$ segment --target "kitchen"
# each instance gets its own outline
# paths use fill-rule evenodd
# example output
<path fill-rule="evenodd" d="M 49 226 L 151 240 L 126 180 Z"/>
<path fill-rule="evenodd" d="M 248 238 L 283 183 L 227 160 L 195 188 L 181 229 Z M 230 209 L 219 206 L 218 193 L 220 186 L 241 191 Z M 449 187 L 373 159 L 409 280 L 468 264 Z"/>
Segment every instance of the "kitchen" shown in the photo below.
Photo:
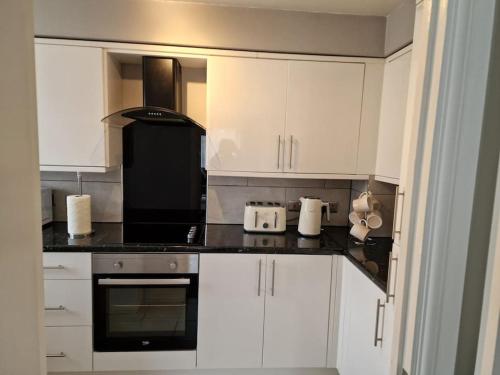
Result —
<path fill-rule="evenodd" d="M 416 356 L 412 345 L 418 337 L 418 297 L 420 257 L 409 251 L 419 231 L 417 195 L 428 189 L 419 171 L 432 171 L 425 158 L 423 125 L 418 117 L 428 109 L 424 102 L 428 70 L 425 64 L 433 30 L 429 19 L 437 15 L 431 1 L 381 0 L 368 5 L 361 1 L 301 4 L 286 0 L 273 5 L 248 0 L 240 3 L 131 0 L 109 10 L 95 3 L 71 7 L 63 1 L 36 0 L 34 56 L 42 217 L 43 334 L 46 340 L 42 350 L 48 373 L 151 374 L 411 374 Z"/>

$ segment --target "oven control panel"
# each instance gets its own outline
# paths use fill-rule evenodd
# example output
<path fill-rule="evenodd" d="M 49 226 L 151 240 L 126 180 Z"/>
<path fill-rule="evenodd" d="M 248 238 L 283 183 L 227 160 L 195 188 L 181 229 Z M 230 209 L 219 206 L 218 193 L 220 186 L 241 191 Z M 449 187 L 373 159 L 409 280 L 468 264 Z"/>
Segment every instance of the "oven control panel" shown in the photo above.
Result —
<path fill-rule="evenodd" d="M 198 273 L 199 265 L 199 255 L 191 253 L 174 254 L 172 253 L 153 254 L 117 253 L 100 253 L 92 255 L 92 266 L 93 274 L 112 274 L 116 273 L 131 274 L 137 273 L 144 274 L 154 274 L 183 273 L 187 274 Z"/>

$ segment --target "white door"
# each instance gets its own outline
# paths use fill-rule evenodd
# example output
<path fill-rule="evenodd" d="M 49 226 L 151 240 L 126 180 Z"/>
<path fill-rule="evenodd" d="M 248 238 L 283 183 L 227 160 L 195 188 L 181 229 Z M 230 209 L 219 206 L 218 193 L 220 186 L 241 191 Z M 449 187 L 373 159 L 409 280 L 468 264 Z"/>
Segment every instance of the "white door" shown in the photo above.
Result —
<path fill-rule="evenodd" d="M 207 115 L 208 119 L 207 140 L 207 170 L 212 171 L 268 172 L 280 172 L 283 168 L 282 153 L 285 118 L 286 94 L 288 61 L 248 58 L 224 57 L 209 57 L 207 68 Z"/>
<path fill-rule="evenodd" d="M 378 139 L 376 170 L 376 176 L 399 180 L 402 152 L 403 136 L 406 114 L 409 82 L 411 59 L 411 47 L 402 53 L 398 52 L 387 60 L 384 70 L 384 77 L 382 97 Z"/>
<path fill-rule="evenodd" d="M 263 366 L 269 368 L 276 368 L 297 367 L 301 368 L 326 367 L 330 294 L 332 262 L 332 256 L 304 255 L 267 255 L 267 272 L 264 335 Z"/>
<path fill-rule="evenodd" d="M 199 292 L 197 364 L 199 368 L 258 368 L 262 366 L 262 354 L 264 311 L 265 279 L 266 255 L 250 254 L 200 254 Z"/>
<path fill-rule="evenodd" d="M 359 135 L 365 65 L 360 63 L 316 62 L 308 61 L 291 61 L 289 69 L 288 94 L 286 113 L 286 137 L 285 172 L 308 173 L 327 173 L 356 174 Z"/>
<path fill-rule="evenodd" d="M 342 318 L 340 332 L 342 339 L 340 348 L 339 371 L 341 375 L 357 375 L 361 374 L 382 375 L 387 375 L 389 368 L 389 359 L 387 353 L 391 346 L 386 341 L 387 337 L 384 331 L 385 308 L 379 305 L 385 305 L 385 294 L 373 282 L 351 263 L 348 259 L 344 258 L 342 274 Z M 375 338 L 382 339 L 375 342 Z"/>
<path fill-rule="evenodd" d="M 101 120 L 104 115 L 103 70 L 103 52 L 101 48 L 55 45 L 35 44 L 39 148 L 40 164 L 45 166 L 86 167 L 106 167 L 105 148 L 105 131 Z"/>

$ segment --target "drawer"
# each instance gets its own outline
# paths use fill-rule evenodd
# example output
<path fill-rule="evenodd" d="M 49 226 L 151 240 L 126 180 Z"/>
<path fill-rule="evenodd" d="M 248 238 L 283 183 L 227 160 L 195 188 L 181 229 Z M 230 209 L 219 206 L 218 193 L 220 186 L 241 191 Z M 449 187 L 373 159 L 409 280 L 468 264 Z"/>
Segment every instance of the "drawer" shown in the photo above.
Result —
<path fill-rule="evenodd" d="M 195 369 L 196 365 L 196 351 L 172 351 L 152 351 L 130 352 L 93 352 L 94 364 L 94 371 L 148 371 L 171 370 L 178 370 Z"/>
<path fill-rule="evenodd" d="M 44 278 L 45 280 L 56 279 L 91 279 L 91 253 L 43 253 L 43 262 Z"/>
<path fill-rule="evenodd" d="M 67 326 L 92 325 L 92 284 L 91 280 L 44 280 L 45 300 L 44 304 L 45 310 L 45 326 Z"/>
<path fill-rule="evenodd" d="M 92 327 L 46 327 L 46 338 L 47 372 L 75 372 L 92 371 Z"/>

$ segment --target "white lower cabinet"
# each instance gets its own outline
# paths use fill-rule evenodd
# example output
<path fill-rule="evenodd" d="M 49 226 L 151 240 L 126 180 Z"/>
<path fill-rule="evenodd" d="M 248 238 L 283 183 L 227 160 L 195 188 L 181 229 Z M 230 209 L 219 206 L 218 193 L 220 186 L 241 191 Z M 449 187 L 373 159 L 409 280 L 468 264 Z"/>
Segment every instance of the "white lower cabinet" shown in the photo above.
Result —
<path fill-rule="evenodd" d="M 276 368 L 295 367 L 299 368 L 326 367 L 330 297 L 332 256 L 304 255 L 267 255 L 267 267 L 264 333 L 263 367 L 270 368 Z"/>
<path fill-rule="evenodd" d="M 340 336 L 338 370 L 341 375 L 357 375 L 361 374 L 382 375 L 389 374 L 392 329 L 392 315 L 386 302 L 386 294 L 381 290 L 346 258 L 344 257 L 342 271 L 342 292 L 340 326 Z"/>
<path fill-rule="evenodd" d="M 88 326 L 80 327 L 46 327 L 46 344 L 47 368 L 48 372 L 77 372 L 92 371 L 92 327 Z"/>
<path fill-rule="evenodd" d="M 47 344 L 46 354 L 48 372 L 85 372 L 93 370 L 92 351 L 92 292 L 91 269 L 91 253 L 57 253 L 43 253 L 44 283 L 44 303 Z"/>
<path fill-rule="evenodd" d="M 252 254 L 201 254 L 200 257 L 198 326 L 197 363 L 199 368 L 258 368 L 262 366 L 263 331 L 264 311 L 266 255 Z"/>
<path fill-rule="evenodd" d="M 45 326 L 61 326 L 92 325 L 92 289 L 91 280 L 44 280 L 45 304 L 44 308 L 45 312 Z"/>
<path fill-rule="evenodd" d="M 301 255 L 213 254 L 201 254 L 200 260 L 199 321 L 198 330 L 198 368 L 314 367 L 326 367 L 332 256 Z"/>

